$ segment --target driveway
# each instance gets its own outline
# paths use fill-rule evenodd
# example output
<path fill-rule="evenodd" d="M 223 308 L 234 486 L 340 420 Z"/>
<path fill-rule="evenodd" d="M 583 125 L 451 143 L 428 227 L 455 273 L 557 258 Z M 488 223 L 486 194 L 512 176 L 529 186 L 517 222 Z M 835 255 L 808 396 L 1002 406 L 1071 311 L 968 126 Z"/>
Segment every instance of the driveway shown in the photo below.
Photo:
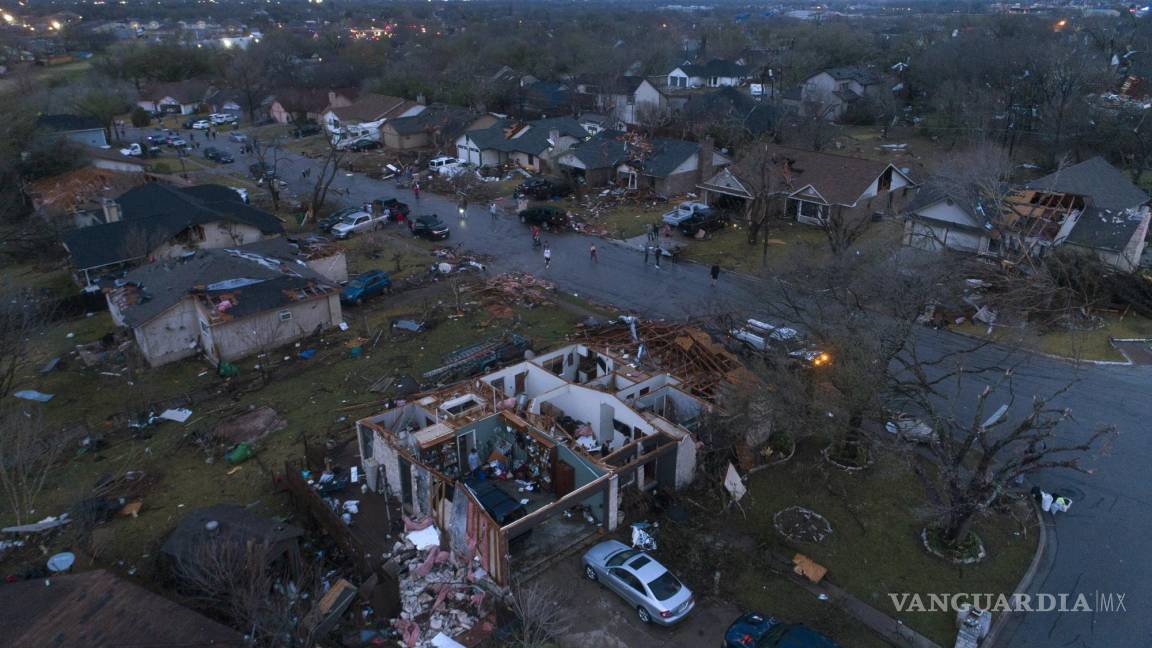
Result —
<path fill-rule="evenodd" d="M 1017 627 L 1003 634 L 1001 645 L 1024 648 L 1070 645 L 1105 648 L 1152 645 L 1152 615 L 1142 613 L 1152 601 L 1152 579 L 1145 578 L 1145 559 L 1152 551 L 1152 480 L 1144 479 L 1152 462 L 1152 434 L 1148 434 L 1152 367 L 1081 365 L 1029 354 L 1010 357 L 1017 397 L 1010 411 L 1017 417 L 1026 412 L 1032 394 L 1050 395 L 1065 389 L 1050 405 L 1071 408 L 1076 420 L 1063 429 L 1066 442 L 1087 437 L 1098 424 L 1114 424 L 1121 433 L 1107 454 L 1084 461 L 1093 474 L 1064 471 L 1041 472 L 1031 481 L 1049 491 L 1068 492 L 1075 501 L 1071 511 L 1057 519 L 1053 545 L 1059 548 L 1049 571 L 1036 580 L 1035 591 L 1056 594 L 1123 592 L 1129 612 L 1093 614 L 1029 613 Z M 707 267 L 691 264 L 645 265 L 642 253 L 603 239 L 572 233 L 547 236 L 553 248 L 553 266 L 546 270 L 540 252 L 531 248 L 529 230 L 510 216 L 491 222 L 485 205 L 474 205 L 467 220 L 457 220 L 455 201 L 425 193 L 417 202 L 409 191 L 396 191 L 392 184 L 356 175 L 340 175 L 334 184 L 344 195 L 337 198 L 352 206 L 377 198 L 394 196 L 411 204 L 415 214 L 438 213 L 452 226 L 452 243 L 492 256 L 491 271 L 521 270 L 547 278 L 569 293 L 650 317 L 679 318 L 721 312 L 768 316 L 762 304 L 773 298 L 772 285 L 758 278 L 724 274 L 716 288 L 710 285 Z M 970 339 L 948 332 L 923 329 L 916 333 L 924 359 L 971 346 Z M 951 403 L 963 421 L 978 392 L 995 377 L 969 376 Z M 302 170 L 320 163 L 289 153 L 281 169 L 291 191 L 302 192 L 308 183 L 299 177 Z M 970 356 L 970 367 L 1003 364 L 1013 349 L 989 344 Z M 643 628 L 634 629 L 643 640 L 629 645 L 652 645 L 651 637 L 688 642 L 693 624 L 671 631 Z M 629 623 L 623 604 L 605 596 L 608 613 L 615 611 Z M 586 632 L 595 633 L 602 620 L 585 618 Z M 596 244 L 600 263 L 590 262 L 588 248 Z M 239 151 L 222 137 L 212 144 Z M 572 567 L 570 585 L 581 580 L 578 571 Z M 252 160 L 236 156 L 242 170 Z M 696 614 L 702 624 L 712 615 Z"/>
<path fill-rule="evenodd" d="M 701 599 L 683 622 L 670 628 L 640 623 L 635 612 L 619 596 L 596 583 L 590 581 L 583 577 L 579 554 L 564 558 L 539 576 L 538 580 L 553 586 L 562 593 L 565 605 L 575 612 L 571 631 L 559 639 L 561 648 L 638 648 L 644 646 L 661 646 L 675 648 L 700 648 L 720 645 L 725 630 L 740 614 L 737 608 L 729 603 L 710 598 Z"/>

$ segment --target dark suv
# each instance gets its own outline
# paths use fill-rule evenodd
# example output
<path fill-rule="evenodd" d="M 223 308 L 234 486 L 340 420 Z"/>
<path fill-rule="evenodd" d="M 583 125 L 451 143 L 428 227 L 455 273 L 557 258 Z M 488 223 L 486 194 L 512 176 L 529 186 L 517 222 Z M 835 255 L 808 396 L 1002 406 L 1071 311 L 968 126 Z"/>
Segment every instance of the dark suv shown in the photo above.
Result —
<path fill-rule="evenodd" d="M 520 185 L 514 194 L 518 197 L 524 197 L 539 200 L 543 200 L 570 195 L 573 191 L 571 186 L 563 180 L 558 178 L 540 177 L 528 179 Z"/>
<path fill-rule="evenodd" d="M 411 231 L 414 236 L 431 240 L 443 240 L 449 238 L 450 234 L 449 228 L 439 219 L 437 215 L 425 215 L 417 218 L 413 221 L 409 221 Z"/>
<path fill-rule="evenodd" d="M 408 204 L 400 201 L 395 198 L 387 198 L 385 199 L 378 199 L 374 201 L 382 210 L 387 209 L 391 216 L 391 220 L 398 220 L 397 215 L 401 216 L 406 220 L 410 214 L 410 208 Z"/>
<path fill-rule="evenodd" d="M 566 211 L 557 207 L 547 206 L 538 206 L 523 210 L 519 213 L 519 217 L 522 223 L 539 226 L 544 229 L 549 231 L 566 229 L 569 223 Z"/>

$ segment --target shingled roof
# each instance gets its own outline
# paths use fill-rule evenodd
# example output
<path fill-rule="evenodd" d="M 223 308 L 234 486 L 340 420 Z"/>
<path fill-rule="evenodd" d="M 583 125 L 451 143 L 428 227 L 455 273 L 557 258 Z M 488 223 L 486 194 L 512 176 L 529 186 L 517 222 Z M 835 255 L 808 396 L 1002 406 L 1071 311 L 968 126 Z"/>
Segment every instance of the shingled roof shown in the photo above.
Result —
<path fill-rule="evenodd" d="M 337 118 L 343 121 L 360 122 L 370 122 L 397 116 L 419 104 L 400 97 L 376 94 L 365 94 L 349 106 L 329 109 Z"/>
<path fill-rule="evenodd" d="M 1134 208 L 1119 210 L 1108 210 L 1090 206 L 1084 212 L 1065 241 L 1068 244 L 1087 248 L 1119 252 L 1125 249 L 1139 230 L 1147 215 L 1145 210 Z"/>
<path fill-rule="evenodd" d="M 192 646 L 248 646 L 241 633 L 103 570 L 96 570 L 78 574 L 0 584 L 0 627 L 5 629 L 0 643 L 7 646 L 49 647 L 82 646 L 86 648 L 118 648 L 143 645 Z"/>
<path fill-rule="evenodd" d="M 112 299 L 122 314 L 126 325 L 134 327 L 150 321 L 193 293 L 204 295 L 211 303 L 213 296 L 230 295 L 227 315 L 233 319 L 274 309 L 298 301 L 298 291 L 314 288 L 316 293 L 329 293 L 337 287 L 308 267 L 303 261 L 260 255 L 239 248 L 201 250 L 187 257 L 151 263 L 130 271 L 111 293 Z"/>
<path fill-rule="evenodd" d="M 424 111 L 416 115 L 389 120 L 386 127 L 401 135 L 412 135 L 422 133 L 440 132 L 453 139 L 461 133 L 469 125 L 476 115 L 470 110 L 460 107 L 445 105 L 433 105 L 427 107 Z"/>
<path fill-rule="evenodd" d="M 737 78 L 747 76 L 749 73 L 747 67 L 736 63 L 734 61 L 721 59 L 713 59 L 704 64 L 693 64 L 680 66 L 680 69 L 690 76 L 707 78 L 712 77 L 730 77 Z"/>
<path fill-rule="evenodd" d="M 887 162 L 767 144 L 764 153 L 779 160 L 774 179 L 782 189 L 790 193 L 801 190 L 809 185 L 830 204 L 852 205 L 875 180 L 891 165 Z M 755 173 L 740 174 L 741 179 L 755 177 Z"/>
<path fill-rule="evenodd" d="M 870 70 L 856 66 L 848 66 L 844 67 L 831 68 L 823 71 L 838 81 L 852 80 L 866 86 L 881 83 L 882 79 L 879 75 Z"/>
<path fill-rule="evenodd" d="M 100 120 L 94 117 L 86 115 L 64 114 L 39 115 L 36 123 L 37 127 L 60 132 L 68 132 L 86 130 L 100 130 L 105 127 Z"/>
<path fill-rule="evenodd" d="M 1057 171 L 1028 183 L 1027 188 L 1054 192 L 1075 194 L 1090 197 L 1094 206 L 1104 210 L 1121 210 L 1149 203 L 1149 196 L 1129 180 L 1127 176 L 1101 157 L 1095 157 L 1078 164 Z"/>
<path fill-rule="evenodd" d="M 482 150 L 492 150 L 504 152 L 516 152 L 537 155 L 551 148 L 548 139 L 552 130 L 557 130 L 561 136 L 567 136 L 583 140 L 588 136 L 587 131 L 573 117 L 555 117 L 528 122 L 509 136 L 509 132 L 516 124 L 507 120 L 501 120 L 486 128 L 469 131 L 465 134 Z"/>
<path fill-rule="evenodd" d="M 153 181 L 128 191 L 115 200 L 121 206 L 122 220 L 115 222 L 73 230 L 64 236 L 64 243 L 71 254 L 74 266 L 80 270 L 100 267 L 147 256 L 147 252 L 124 249 L 131 238 L 141 237 L 143 242 L 157 246 L 191 226 L 220 221 L 251 225 L 266 234 L 277 234 L 284 231 L 283 223 L 273 215 L 246 205 L 234 190 L 220 185 L 205 185 L 181 188 Z"/>

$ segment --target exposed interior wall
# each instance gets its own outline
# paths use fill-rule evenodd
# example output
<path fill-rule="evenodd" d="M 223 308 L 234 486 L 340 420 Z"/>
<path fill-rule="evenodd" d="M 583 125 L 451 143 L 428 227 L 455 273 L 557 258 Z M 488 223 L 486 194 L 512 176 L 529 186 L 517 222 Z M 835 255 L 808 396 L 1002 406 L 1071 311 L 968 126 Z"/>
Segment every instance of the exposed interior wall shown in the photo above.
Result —
<path fill-rule="evenodd" d="M 577 453 L 564 446 L 557 446 L 557 458 L 573 467 L 575 475 L 575 490 L 583 487 L 603 475 L 606 471 L 581 458 Z M 591 508 L 594 517 L 600 522 L 605 522 L 605 513 L 603 503 L 603 496 L 600 492 L 581 502 Z"/>
<path fill-rule="evenodd" d="M 565 380 L 529 362 L 525 361 L 484 376 L 480 380 L 491 385 L 502 379 L 504 392 L 509 395 L 515 395 L 516 376 L 526 372 L 524 393 L 530 397 L 534 397 L 565 385 Z"/>

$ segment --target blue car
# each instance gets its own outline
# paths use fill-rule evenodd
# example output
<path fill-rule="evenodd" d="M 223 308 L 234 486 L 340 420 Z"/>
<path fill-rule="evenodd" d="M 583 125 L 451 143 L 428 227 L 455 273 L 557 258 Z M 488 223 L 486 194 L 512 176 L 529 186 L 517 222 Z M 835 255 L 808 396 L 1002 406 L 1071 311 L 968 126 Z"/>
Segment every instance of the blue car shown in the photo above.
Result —
<path fill-rule="evenodd" d="M 843 648 L 838 644 L 820 633 L 800 624 L 789 624 L 768 616 L 754 613 L 747 613 L 740 617 L 730 626 L 725 635 L 725 648 Z"/>
<path fill-rule="evenodd" d="M 360 304 L 366 300 L 388 292 L 392 284 L 390 277 L 385 271 L 374 270 L 359 275 L 350 280 L 342 289 L 340 298 L 342 303 L 349 304 Z"/>

